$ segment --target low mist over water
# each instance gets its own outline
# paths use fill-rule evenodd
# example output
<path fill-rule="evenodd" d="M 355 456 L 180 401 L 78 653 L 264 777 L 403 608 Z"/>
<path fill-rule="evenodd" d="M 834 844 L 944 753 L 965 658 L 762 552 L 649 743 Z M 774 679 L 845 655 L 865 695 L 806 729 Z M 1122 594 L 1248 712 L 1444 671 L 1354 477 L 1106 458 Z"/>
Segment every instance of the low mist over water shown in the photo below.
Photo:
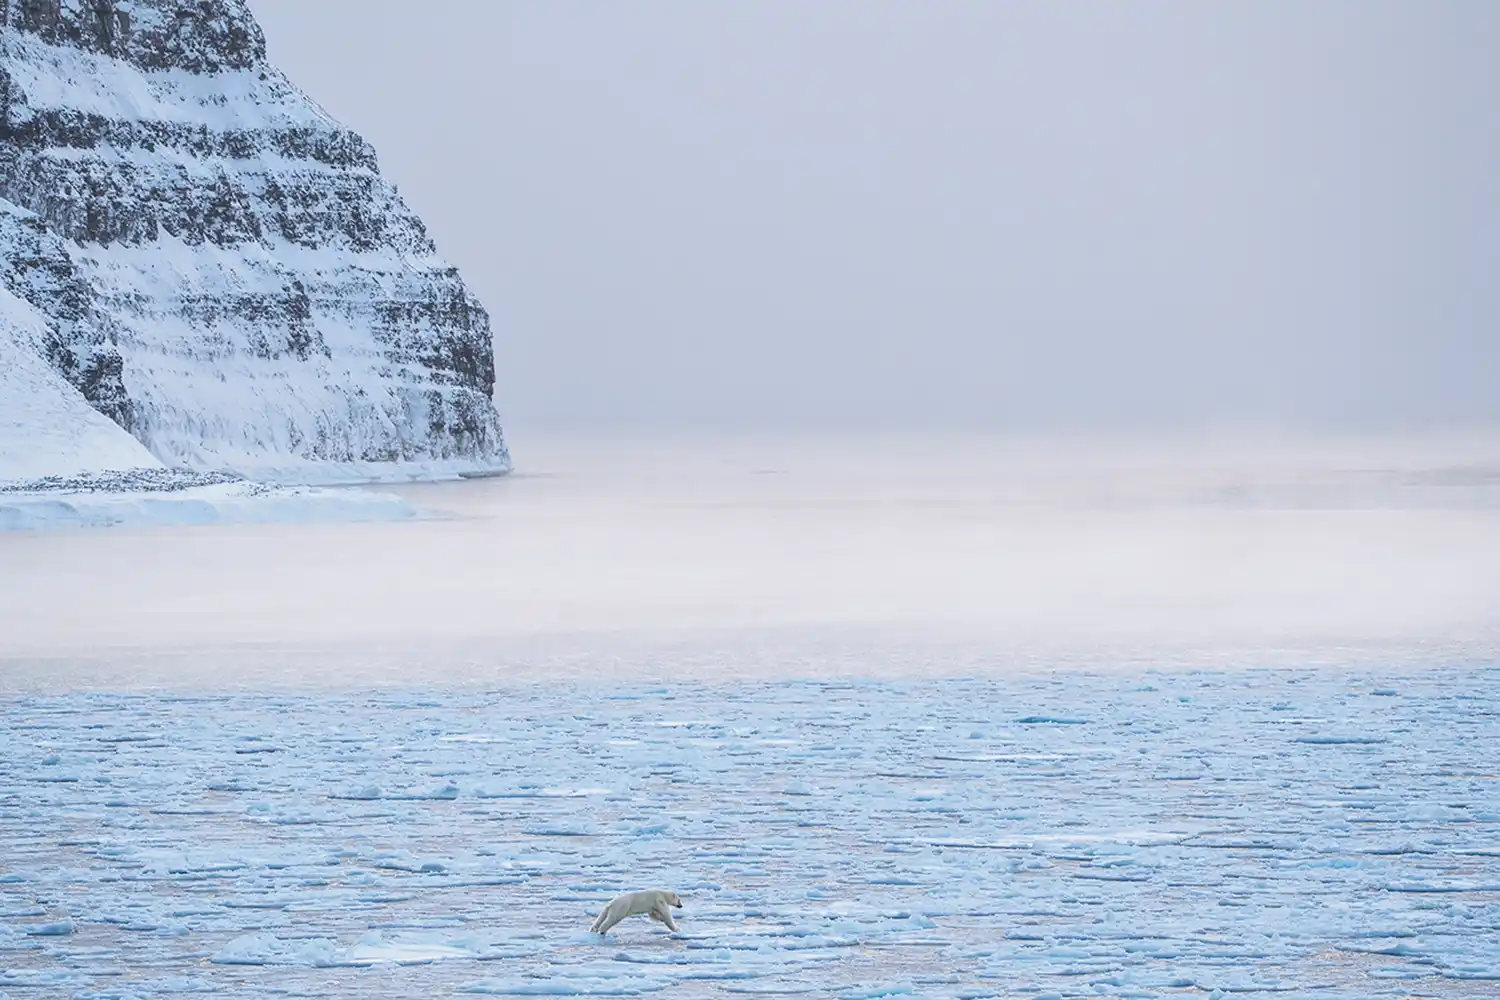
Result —
<path fill-rule="evenodd" d="M 1464 661 L 1492 653 L 1500 628 L 1500 446 L 1493 437 L 1403 439 L 866 437 L 710 437 L 525 439 L 512 477 L 398 488 L 426 516 L 409 523 L 167 529 L 0 537 L 0 600 L 9 611 L 0 652 L 20 684 L 341 683 L 506 677 L 612 669 L 632 675 L 1005 672 L 1036 665 L 1333 662 L 1435 656 Z M 241 670 L 200 651 L 253 650 Z"/>

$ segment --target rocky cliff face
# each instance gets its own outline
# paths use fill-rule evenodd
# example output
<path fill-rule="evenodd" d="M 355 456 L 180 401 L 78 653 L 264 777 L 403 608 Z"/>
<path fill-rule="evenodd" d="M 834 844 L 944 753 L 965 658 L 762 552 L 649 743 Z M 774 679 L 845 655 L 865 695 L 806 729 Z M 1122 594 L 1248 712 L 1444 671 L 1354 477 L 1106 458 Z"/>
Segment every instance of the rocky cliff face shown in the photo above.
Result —
<path fill-rule="evenodd" d="M 0 0 L 0 283 L 46 318 L 45 359 L 101 413 L 118 422 L 166 464 L 283 479 L 323 479 L 508 469 L 510 463 L 491 398 L 494 376 L 489 318 L 453 269 L 440 260 L 422 224 L 381 176 L 370 144 L 335 121 L 266 61 L 263 35 L 242 0 Z"/>

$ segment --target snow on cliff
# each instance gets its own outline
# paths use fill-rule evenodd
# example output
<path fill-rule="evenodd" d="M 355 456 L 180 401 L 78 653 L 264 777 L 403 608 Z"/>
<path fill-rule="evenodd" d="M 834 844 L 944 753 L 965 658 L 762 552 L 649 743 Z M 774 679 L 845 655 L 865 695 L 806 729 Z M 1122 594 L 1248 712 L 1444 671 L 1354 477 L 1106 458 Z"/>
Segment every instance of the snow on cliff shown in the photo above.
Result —
<path fill-rule="evenodd" d="M 0 376 L 5 437 L 32 443 L 0 442 L 0 480 L 151 464 L 293 482 L 411 478 L 506 471 L 510 461 L 491 397 L 494 378 L 489 317 L 452 268 L 440 259 L 422 224 L 380 174 L 372 147 L 330 117 L 266 61 L 263 36 L 243 0 L 0 0 L 0 286 L 7 290 Z M 143 449 L 109 430 L 108 420 L 128 431 Z"/>
<path fill-rule="evenodd" d="M 0 479 L 26 480 L 93 472 L 160 468 L 162 463 L 114 422 L 101 414 L 45 360 L 40 347 L 48 333 L 46 321 L 30 306 L 0 285 Z"/>
<path fill-rule="evenodd" d="M 388 520 L 412 517 L 415 511 L 398 497 L 361 491 L 266 486 L 227 475 L 169 469 L 126 431 L 100 412 L 46 360 L 50 325 L 34 308 L 0 284 L 0 531 L 121 525 L 240 523 L 334 520 Z"/>

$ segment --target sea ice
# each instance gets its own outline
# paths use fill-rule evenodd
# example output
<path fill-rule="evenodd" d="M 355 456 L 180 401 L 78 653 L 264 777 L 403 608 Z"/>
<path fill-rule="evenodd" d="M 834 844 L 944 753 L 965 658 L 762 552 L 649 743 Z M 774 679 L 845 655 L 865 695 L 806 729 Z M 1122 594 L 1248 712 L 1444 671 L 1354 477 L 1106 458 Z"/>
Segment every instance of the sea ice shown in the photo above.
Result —
<path fill-rule="evenodd" d="M 716 997 L 762 995 L 958 998 L 1280 996 L 1357 1000 L 1373 996 L 1486 997 L 1500 973 L 1500 821 L 1489 780 L 1500 771 L 1500 676 L 1488 666 L 1406 673 L 1321 670 L 1087 675 L 888 682 L 563 683 L 299 696 L 247 693 L 182 696 L 155 693 L 10 696 L 0 702 L 0 841 L 8 844 L 0 893 L 0 985 L 15 994 L 174 993 L 209 964 L 234 990 L 344 996 L 527 995 Z M 683 894 L 679 935 L 637 918 L 602 940 L 585 928 L 616 892 L 661 885 Z M 1087 725 L 1037 724 L 1050 699 Z M 450 740 L 467 725 L 506 741 Z M 1371 698 L 1374 687 L 1401 690 L 1401 698 Z M 77 782 L 38 780 L 64 768 Z M 73 934 L 32 932 L 66 922 Z"/>
<path fill-rule="evenodd" d="M 74 925 L 71 919 L 62 920 L 48 923 L 24 925 L 25 932 L 29 935 L 37 937 L 51 937 L 71 935 L 74 931 Z"/>

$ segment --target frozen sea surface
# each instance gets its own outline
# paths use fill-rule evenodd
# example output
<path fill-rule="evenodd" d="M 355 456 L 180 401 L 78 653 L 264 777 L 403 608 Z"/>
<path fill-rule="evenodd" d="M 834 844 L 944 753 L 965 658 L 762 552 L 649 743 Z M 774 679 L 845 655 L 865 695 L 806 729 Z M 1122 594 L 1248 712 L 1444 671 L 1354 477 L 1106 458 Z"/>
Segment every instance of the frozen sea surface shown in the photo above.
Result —
<path fill-rule="evenodd" d="M 1095 997 L 1494 997 L 1500 990 L 1500 668 L 1420 670 L 1140 671 L 898 681 L 568 682 L 333 693 L 63 693 L 10 696 L 0 703 L 0 993 L 10 998 L 538 996 Z M 681 934 L 633 917 L 602 941 L 585 928 L 612 894 L 651 885 L 682 892 Z"/>
<path fill-rule="evenodd" d="M 360 998 L 467 996 L 880 997 L 1496 997 L 1500 985 L 1500 441 L 1358 442 L 1310 446 L 865 438 L 533 445 L 507 479 L 386 488 L 426 516 L 377 523 L 121 528 L 96 532 L 0 532 L 0 996 L 5 1000 L 194 996 Z M 681 934 L 633 917 L 602 942 L 585 929 L 614 893 L 656 885 L 681 891 Z"/>

